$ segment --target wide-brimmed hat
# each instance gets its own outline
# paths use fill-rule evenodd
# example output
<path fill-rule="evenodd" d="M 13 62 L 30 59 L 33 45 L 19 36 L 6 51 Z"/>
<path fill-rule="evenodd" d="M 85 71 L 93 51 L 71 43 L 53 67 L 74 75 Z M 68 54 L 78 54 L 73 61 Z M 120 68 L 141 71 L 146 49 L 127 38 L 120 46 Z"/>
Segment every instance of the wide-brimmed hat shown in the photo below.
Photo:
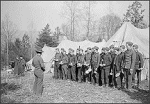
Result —
<path fill-rule="evenodd" d="M 37 52 L 41 52 L 42 54 L 43 51 L 41 47 L 39 46 L 35 46 L 35 51 Z"/>

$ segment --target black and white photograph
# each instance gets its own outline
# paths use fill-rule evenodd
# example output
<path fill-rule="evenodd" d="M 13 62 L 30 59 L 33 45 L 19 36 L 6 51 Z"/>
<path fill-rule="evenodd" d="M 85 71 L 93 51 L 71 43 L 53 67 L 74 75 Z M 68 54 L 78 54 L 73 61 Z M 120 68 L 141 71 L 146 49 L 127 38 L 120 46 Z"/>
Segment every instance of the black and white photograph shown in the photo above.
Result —
<path fill-rule="evenodd" d="M 149 78 L 149 20 L 149 1 L 1 1 L 1 103 L 142 103 L 146 104 L 150 103 Z"/>

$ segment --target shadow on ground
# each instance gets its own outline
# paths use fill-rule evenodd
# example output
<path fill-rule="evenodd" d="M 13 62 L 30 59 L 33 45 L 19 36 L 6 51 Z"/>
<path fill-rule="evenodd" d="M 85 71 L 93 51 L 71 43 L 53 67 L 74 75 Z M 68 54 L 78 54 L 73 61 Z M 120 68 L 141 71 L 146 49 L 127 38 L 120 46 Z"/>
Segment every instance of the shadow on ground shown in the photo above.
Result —
<path fill-rule="evenodd" d="M 130 92 L 125 90 L 121 90 L 126 93 L 130 96 L 131 99 L 137 100 L 142 102 L 140 103 L 149 104 L 150 100 L 150 94 L 149 85 L 147 84 L 149 84 L 147 80 L 143 80 L 145 81 L 141 82 L 141 86 L 142 85 L 144 89 L 134 88 L 136 91 Z"/>

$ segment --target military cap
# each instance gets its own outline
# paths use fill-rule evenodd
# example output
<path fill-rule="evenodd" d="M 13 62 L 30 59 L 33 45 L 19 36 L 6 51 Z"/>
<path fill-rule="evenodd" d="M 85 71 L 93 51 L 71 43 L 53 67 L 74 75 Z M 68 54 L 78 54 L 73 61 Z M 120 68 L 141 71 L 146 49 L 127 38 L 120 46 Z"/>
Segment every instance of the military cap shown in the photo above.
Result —
<path fill-rule="evenodd" d="M 131 46 L 134 44 L 132 42 L 126 42 L 126 45 L 127 43 L 130 47 Z"/>
<path fill-rule="evenodd" d="M 102 49 L 104 52 L 105 48 L 105 47 L 103 47 Z"/>
<path fill-rule="evenodd" d="M 125 49 L 125 46 L 123 45 L 119 46 L 123 49 Z"/>
<path fill-rule="evenodd" d="M 136 44 L 135 44 L 132 46 L 136 48 L 134 49 L 138 49 L 138 45 Z"/>
<path fill-rule="evenodd" d="M 119 51 L 120 49 L 121 48 L 115 47 L 114 46 L 114 50 Z"/>
<path fill-rule="evenodd" d="M 41 52 L 42 53 L 43 52 L 41 47 L 37 46 L 34 47 L 36 48 L 35 51 L 37 52 Z"/>
<path fill-rule="evenodd" d="M 98 50 L 99 48 L 100 47 L 94 46 L 94 49 Z"/>
<path fill-rule="evenodd" d="M 88 46 L 87 51 L 88 49 L 91 50 L 91 47 L 89 47 Z"/>
<path fill-rule="evenodd" d="M 114 48 L 114 45 L 112 45 L 108 47 L 111 49 Z"/>
<path fill-rule="evenodd" d="M 109 48 L 107 47 L 104 49 L 107 51 L 109 51 Z"/>

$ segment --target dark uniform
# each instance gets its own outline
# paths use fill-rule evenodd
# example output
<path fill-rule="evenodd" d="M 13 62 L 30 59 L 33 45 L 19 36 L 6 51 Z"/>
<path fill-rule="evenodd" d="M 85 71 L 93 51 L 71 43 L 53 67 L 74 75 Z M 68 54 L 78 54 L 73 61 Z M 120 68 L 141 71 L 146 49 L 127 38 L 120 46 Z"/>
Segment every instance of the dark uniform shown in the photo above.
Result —
<path fill-rule="evenodd" d="M 55 55 L 54 66 L 54 78 L 58 79 L 59 77 L 60 79 L 60 64 L 59 64 L 61 60 L 61 54 L 60 53 L 56 53 Z"/>
<path fill-rule="evenodd" d="M 125 77 L 126 87 L 127 89 L 131 89 L 132 77 L 133 70 L 135 66 L 136 55 L 135 51 L 131 49 L 129 51 L 128 48 L 125 52 L 125 67 L 124 71 Z M 132 42 L 128 42 L 125 44 L 129 44 L 127 45 L 131 46 L 134 44 Z"/>
<path fill-rule="evenodd" d="M 111 45 L 110 48 L 111 49 L 109 53 L 111 55 L 112 61 L 110 68 L 110 71 L 113 72 L 114 68 L 114 63 L 113 65 L 114 61 L 114 60 L 116 56 L 114 49 L 114 45 Z M 109 77 L 109 85 L 112 85 L 113 79 L 113 77 Z"/>
<path fill-rule="evenodd" d="M 113 72 L 112 70 L 113 76 L 113 84 L 117 89 L 117 83 L 118 85 L 117 81 L 118 77 L 117 79 L 116 74 L 121 72 L 121 68 L 120 70 L 121 66 L 121 58 L 119 54 L 118 55 L 116 54 L 114 59 L 113 66 Z M 115 46 L 114 51 L 115 49 L 118 53 L 119 52 L 119 48 L 116 48 Z"/>
<path fill-rule="evenodd" d="M 15 61 L 14 74 L 15 75 L 19 75 L 18 72 L 19 61 L 18 57 Z"/>
<path fill-rule="evenodd" d="M 105 58 L 103 60 L 103 64 L 105 64 L 105 66 L 103 66 L 102 73 L 102 85 L 104 82 L 105 86 L 110 83 L 109 82 L 108 78 L 109 80 L 110 66 L 112 62 L 112 59 L 110 54 L 108 53 L 104 53 L 106 54 L 102 57 Z M 109 48 L 107 47 L 104 49 L 107 51 L 109 51 Z"/>
<path fill-rule="evenodd" d="M 41 56 L 42 55 L 36 54 L 38 55 L 34 56 L 32 63 L 32 65 L 36 68 L 34 70 L 35 80 L 33 88 L 33 92 L 38 95 L 42 95 L 43 89 L 43 76 L 44 78 L 43 72 L 45 71 L 45 67 L 44 62 Z M 42 49 L 38 49 L 37 52 L 42 52 Z"/>
<path fill-rule="evenodd" d="M 59 78 L 62 79 L 63 79 L 63 73 L 62 68 L 62 64 L 60 64 L 59 73 Z M 62 60 L 63 55 L 62 51 L 64 51 L 64 48 L 61 48 L 61 54 L 60 52 L 61 58 L 61 62 Z"/>
<path fill-rule="evenodd" d="M 135 83 L 135 75 L 137 72 L 137 85 L 139 88 L 139 85 L 141 81 L 141 72 L 140 68 L 143 68 L 144 60 L 143 62 L 142 54 L 138 51 L 136 51 L 136 58 L 135 65 L 133 73 L 133 83 Z M 138 49 L 138 45 L 134 45 L 132 46 L 136 49 Z"/>
<path fill-rule="evenodd" d="M 87 65 L 84 65 L 84 67 L 85 71 L 89 69 L 90 66 L 91 68 L 91 53 L 88 53 L 84 55 L 84 60 Z M 91 81 L 91 74 L 90 73 L 86 75 L 86 81 Z M 89 48 L 87 49 L 92 49 L 90 48 Z"/>
<path fill-rule="evenodd" d="M 68 78 L 71 80 L 76 81 L 76 67 L 77 59 L 75 55 L 70 55 L 69 59 L 69 63 L 68 61 L 69 65 L 68 72 L 69 70 L 68 74 L 69 74 Z M 73 49 L 72 51 L 74 51 Z"/>
<path fill-rule="evenodd" d="M 96 75 L 95 70 L 96 72 L 99 66 L 100 56 L 98 52 L 94 52 L 94 53 L 91 58 L 91 64 L 92 68 L 91 66 L 92 70 L 92 83 L 94 84 L 98 81 L 97 78 L 97 73 Z M 100 49 L 99 48 L 95 46 L 94 49 L 96 50 Z"/>
<path fill-rule="evenodd" d="M 65 79 L 67 79 L 68 67 L 68 60 L 69 62 L 68 57 L 66 54 L 62 54 L 62 58 L 61 56 L 62 60 L 61 58 L 62 63 L 61 67 L 63 76 L 63 79 L 67 80 Z"/>
<path fill-rule="evenodd" d="M 122 52 L 118 55 L 119 59 L 119 62 L 118 60 L 119 63 L 118 62 L 119 65 L 120 77 L 119 75 L 120 79 L 118 77 L 117 82 L 117 86 L 123 88 L 123 84 L 124 72 L 123 71 L 124 67 L 124 63 L 125 59 L 124 60 L 125 56 L 124 58 L 124 52 Z"/>
<path fill-rule="evenodd" d="M 78 74 L 78 81 L 81 82 L 83 78 L 84 74 L 83 66 L 82 66 L 84 63 L 84 56 L 85 55 L 79 54 L 77 56 L 77 68 L 78 72 L 77 70 Z"/>
<path fill-rule="evenodd" d="M 97 73 L 98 71 L 98 82 L 99 86 L 102 86 L 102 77 L 101 76 L 103 67 L 101 66 L 99 66 Z M 105 52 L 104 53 L 105 49 L 103 46 L 102 51 L 104 51 L 100 53 L 100 59 L 99 64 L 103 64 L 103 63 Z"/>
<path fill-rule="evenodd" d="M 20 60 L 20 64 L 19 62 L 20 66 L 20 73 L 18 74 L 23 75 L 24 75 L 26 62 L 25 61 L 23 58 L 21 59 Z"/>

